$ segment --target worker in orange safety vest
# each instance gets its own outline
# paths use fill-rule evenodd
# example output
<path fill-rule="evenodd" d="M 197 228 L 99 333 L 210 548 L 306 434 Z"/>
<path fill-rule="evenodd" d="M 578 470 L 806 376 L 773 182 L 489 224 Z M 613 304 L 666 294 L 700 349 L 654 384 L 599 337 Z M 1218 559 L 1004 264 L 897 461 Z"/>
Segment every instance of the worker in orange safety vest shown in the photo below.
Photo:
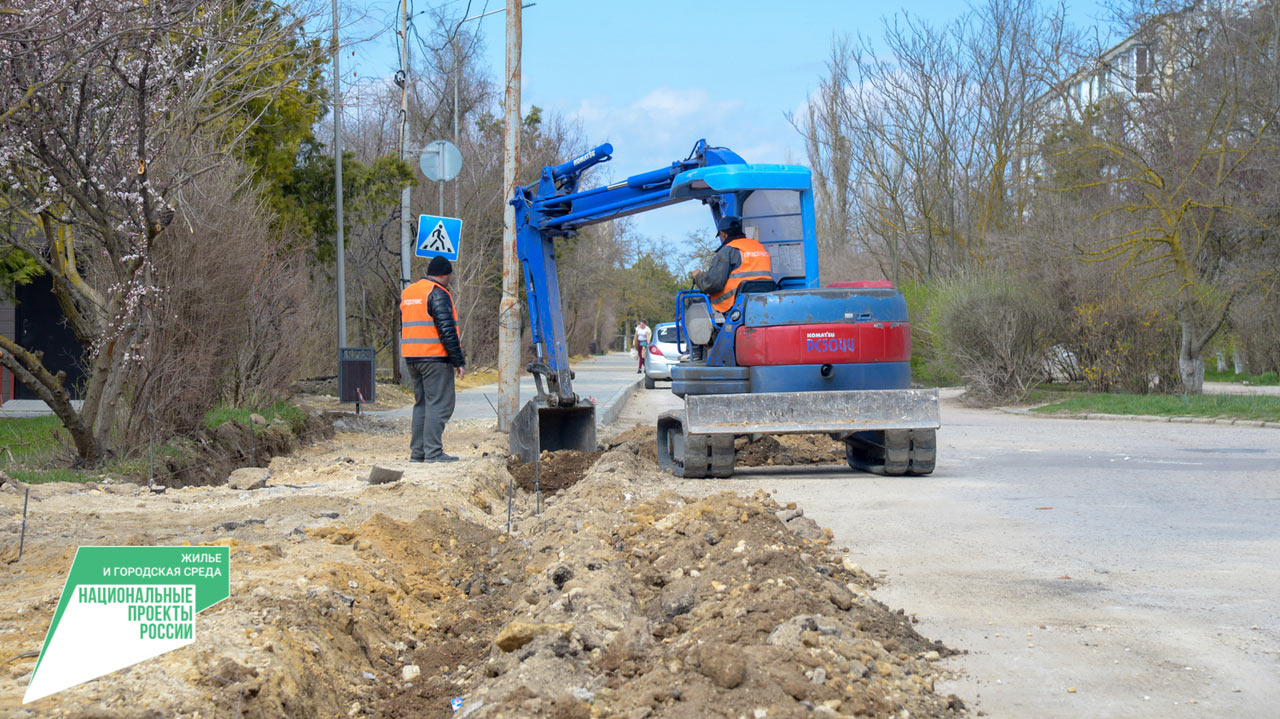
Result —
<path fill-rule="evenodd" d="M 734 302 L 737 288 L 745 281 L 761 279 L 772 280 L 772 268 L 770 255 L 762 243 L 744 235 L 740 217 L 724 216 L 717 223 L 718 234 L 722 243 L 706 272 L 695 269 L 692 275 L 696 287 L 709 296 L 714 309 L 721 313 L 727 312 Z"/>
<path fill-rule="evenodd" d="M 414 390 L 415 400 L 412 417 L 411 462 L 441 462 L 456 461 L 457 457 L 445 454 L 442 445 L 442 433 L 455 408 L 455 375 L 459 379 L 465 376 L 465 360 L 460 343 L 460 331 L 452 295 L 447 288 L 452 276 L 452 265 L 448 259 L 436 256 L 429 264 L 426 278 L 413 283 L 403 290 L 401 304 L 401 353 L 405 360 Z"/>

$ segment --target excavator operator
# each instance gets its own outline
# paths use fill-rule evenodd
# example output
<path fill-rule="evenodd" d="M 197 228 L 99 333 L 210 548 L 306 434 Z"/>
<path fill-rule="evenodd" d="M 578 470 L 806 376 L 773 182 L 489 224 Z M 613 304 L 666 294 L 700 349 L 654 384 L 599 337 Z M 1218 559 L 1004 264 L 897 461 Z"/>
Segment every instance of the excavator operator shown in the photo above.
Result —
<path fill-rule="evenodd" d="M 772 269 L 770 255 L 762 243 L 744 235 L 741 218 L 733 216 L 722 216 L 717 223 L 717 231 L 722 244 L 715 254 L 709 267 L 705 272 L 699 269 L 693 270 L 692 277 L 697 289 L 709 295 L 713 308 L 723 315 L 733 304 L 738 286 L 749 280 L 772 280 Z"/>

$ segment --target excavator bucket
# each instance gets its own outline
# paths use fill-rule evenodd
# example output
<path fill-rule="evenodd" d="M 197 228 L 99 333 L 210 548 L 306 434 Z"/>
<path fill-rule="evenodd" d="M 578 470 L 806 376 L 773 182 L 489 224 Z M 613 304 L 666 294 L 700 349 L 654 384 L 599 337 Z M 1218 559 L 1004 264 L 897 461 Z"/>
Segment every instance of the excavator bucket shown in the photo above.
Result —
<path fill-rule="evenodd" d="M 541 452 L 571 449 L 589 453 L 596 450 L 595 404 L 580 399 L 576 405 L 567 407 L 545 407 L 532 400 L 524 405 L 513 421 L 509 437 L 510 452 L 524 462 L 533 462 Z"/>

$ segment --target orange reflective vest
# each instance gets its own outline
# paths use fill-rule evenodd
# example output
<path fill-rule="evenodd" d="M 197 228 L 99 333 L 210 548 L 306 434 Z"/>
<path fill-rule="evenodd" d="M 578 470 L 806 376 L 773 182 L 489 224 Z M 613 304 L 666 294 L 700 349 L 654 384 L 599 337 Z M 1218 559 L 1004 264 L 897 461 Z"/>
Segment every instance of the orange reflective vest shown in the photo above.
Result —
<path fill-rule="evenodd" d="M 771 258 L 763 244 L 756 240 L 748 237 L 739 237 L 726 243 L 741 253 L 741 265 L 730 274 L 722 291 L 710 298 L 715 311 L 723 313 L 729 310 L 733 303 L 737 287 L 744 281 L 760 279 L 772 280 Z"/>
<path fill-rule="evenodd" d="M 407 359 L 430 357 L 447 358 L 447 352 L 441 341 L 438 330 L 428 310 L 428 299 L 432 291 L 439 286 L 449 297 L 455 326 L 458 325 L 456 308 L 453 304 L 452 296 L 445 287 L 427 279 L 422 279 L 412 284 L 402 291 L 401 309 L 402 321 L 401 339 L 400 343 L 402 356 Z"/>

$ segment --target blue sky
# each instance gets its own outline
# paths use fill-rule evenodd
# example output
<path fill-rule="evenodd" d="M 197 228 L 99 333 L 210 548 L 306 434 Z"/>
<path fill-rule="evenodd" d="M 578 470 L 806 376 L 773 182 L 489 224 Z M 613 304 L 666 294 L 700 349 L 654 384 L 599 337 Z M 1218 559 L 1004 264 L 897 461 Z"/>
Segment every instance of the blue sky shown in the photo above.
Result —
<path fill-rule="evenodd" d="M 903 10 L 942 25 L 964 10 L 964 3 L 921 0 L 873 3 L 850 0 L 812 0 L 785 2 L 754 0 L 533 0 L 537 5 L 523 10 L 523 107 L 534 105 L 577 121 L 589 146 L 611 141 L 616 152 L 605 170 L 614 179 L 658 168 L 685 157 L 697 138 L 732 148 L 750 162 L 806 162 L 800 138 L 785 116 L 800 109 L 823 75 L 834 36 L 859 32 L 878 38 L 883 17 Z M 692 230 L 710 231 L 710 214 L 699 205 L 687 204 L 636 216 L 637 230 L 657 240 L 678 243 Z M 395 36 L 388 33 L 358 49 L 355 65 L 364 77 L 396 69 Z M 504 69 L 504 15 L 499 13 L 480 20 L 490 75 L 500 82 Z M 1069 7 L 1076 25 L 1092 26 L 1100 12 L 1094 0 L 1084 0 Z M 399 1 L 363 2 L 372 21 L 393 22 Z M 472 0 L 471 14 L 503 7 L 504 0 Z M 415 11 L 442 4 L 416 0 Z M 452 0 L 449 9 L 466 7 L 467 0 Z"/>

